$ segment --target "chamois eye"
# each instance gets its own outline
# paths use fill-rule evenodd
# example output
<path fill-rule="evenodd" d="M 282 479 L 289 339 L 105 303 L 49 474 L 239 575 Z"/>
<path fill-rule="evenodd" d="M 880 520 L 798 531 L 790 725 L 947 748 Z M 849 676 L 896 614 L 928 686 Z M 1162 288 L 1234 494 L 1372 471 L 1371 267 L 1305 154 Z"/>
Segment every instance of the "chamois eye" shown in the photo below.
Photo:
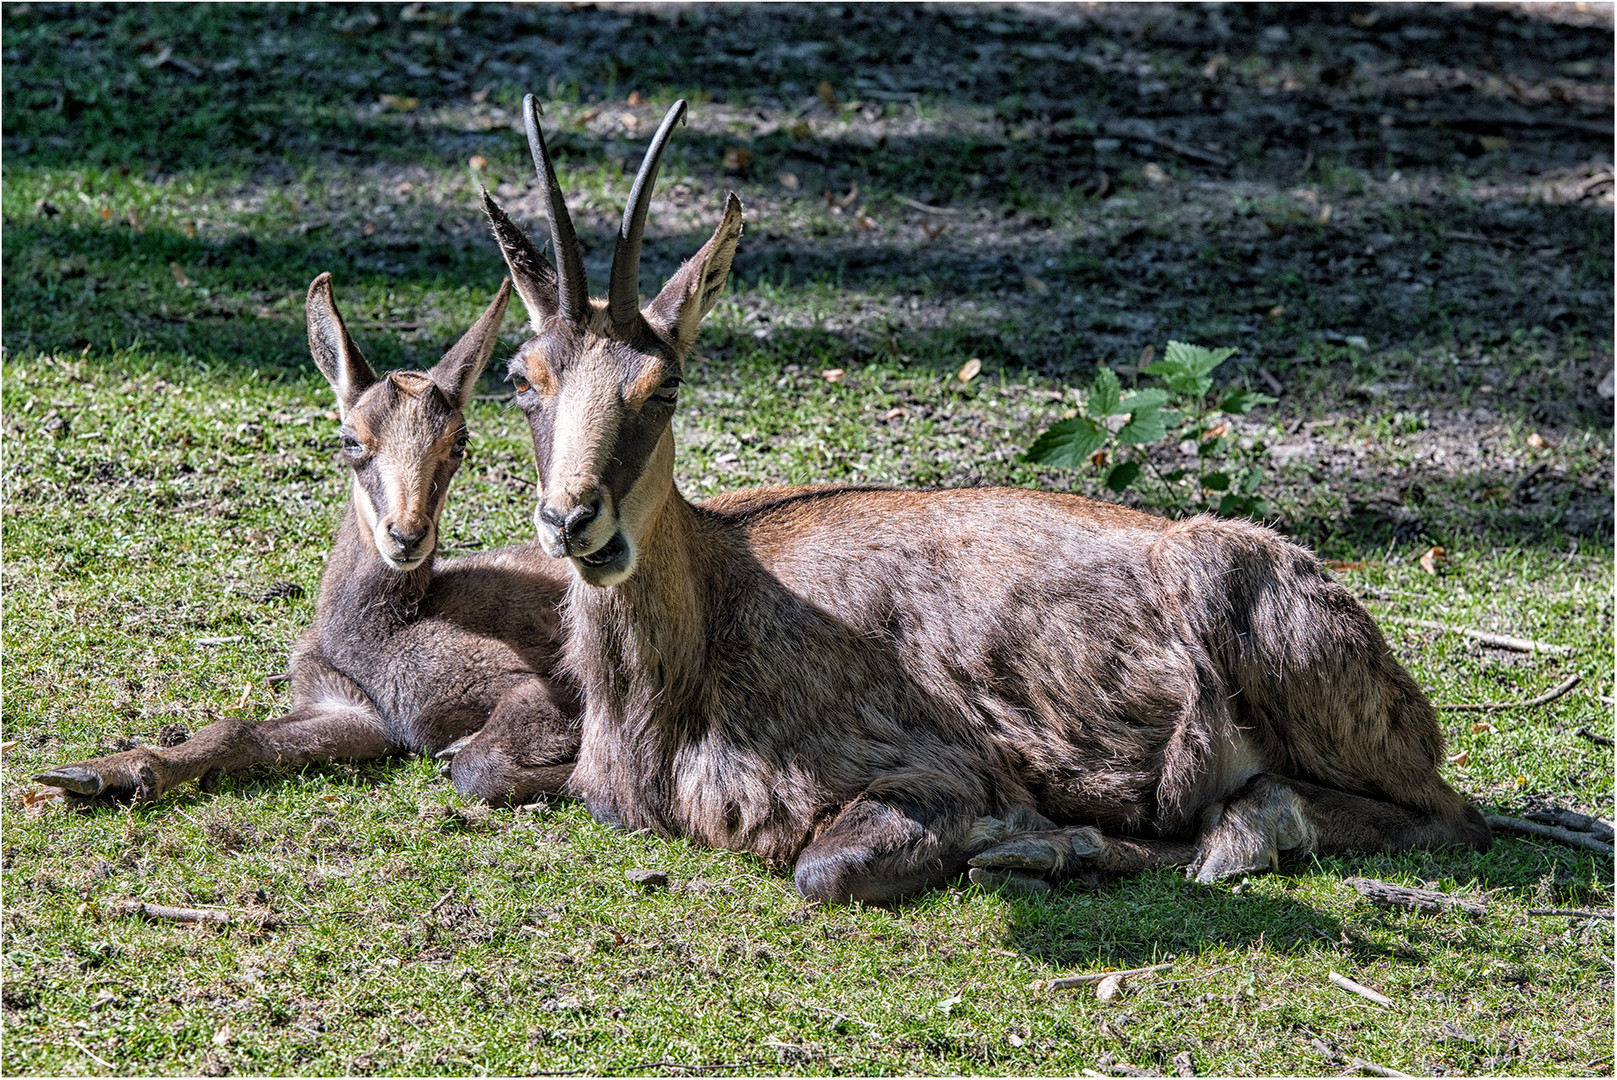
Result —
<path fill-rule="evenodd" d="M 518 394 L 527 393 L 531 388 L 531 384 L 526 378 L 519 374 L 513 373 L 509 375 L 509 379 Z"/>
<path fill-rule="evenodd" d="M 678 390 L 684 380 L 678 377 L 671 377 L 660 384 L 654 396 L 665 402 L 671 402 L 677 399 Z"/>
<path fill-rule="evenodd" d="M 366 455 L 365 448 L 361 442 L 351 434 L 345 432 L 340 434 L 341 445 L 344 456 L 356 462 L 362 460 Z"/>
<path fill-rule="evenodd" d="M 469 440 L 469 433 L 463 429 L 458 435 L 452 449 L 453 455 L 458 458 L 464 457 L 466 453 Z"/>

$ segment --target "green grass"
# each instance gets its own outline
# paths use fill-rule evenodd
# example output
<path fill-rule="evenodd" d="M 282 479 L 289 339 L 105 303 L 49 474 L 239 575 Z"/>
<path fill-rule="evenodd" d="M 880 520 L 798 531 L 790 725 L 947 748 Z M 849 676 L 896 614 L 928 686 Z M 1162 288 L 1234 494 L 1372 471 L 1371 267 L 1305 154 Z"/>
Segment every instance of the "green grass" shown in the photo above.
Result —
<path fill-rule="evenodd" d="M 645 281 L 667 274 L 710 230 L 725 186 L 750 208 L 732 293 L 708 319 L 676 423 L 681 491 L 694 499 L 747 485 L 824 480 L 908 486 L 1009 483 L 1096 494 L 1101 473 L 1034 469 L 1019 457 L 1099 363 L 1128 366 L 1169 337 L 1241 345 L 1221 379 L 1264 388 L 1260 367 L 1287 386 L 1236 434 L 1278 449 L 1265 490 L 1277 525 L 1330 558 L 1364 564 L 1343 574 L 1376 616 L 1427 619 L 1574 646 L 1573 658 L 1522 656 L 1388 622 L 1389 643 L 1439 704 L 1520 701 L 1580 674 L 1584 685 L 1547 707 L 1488 715 L 1447 711 L 1448 777 L 1479 804 L 1507 814 L 1553 805 L 1606 814 L 1612 802 L 1612 752 L 1575 733 L 1610 735 L 1613 676 L 1610 407 L 1592 393 L 1610 363 L 1610 208 L 1545 206 L 1515 245 L 1490 254 L 1452 236 L 1489 232 L 1491 206 L 1460 190 L 1497 161 L 1405 169 L 1423 185 L 1400 187 L 1348 147 L 1318 158 L 1311 177 L 1337 205 L 1333 226 L 1322 227 L 1295 192 L 1295 162 L 1253 178 L 1200 179 L 1167 162 L 1169 187 L 1130 186 L 1144 161 L 1117 151 L 1119 197 L 1096 200 L 1075 181 L 1070 148 L 1038 130 L 1030 96 L 1046 80 L 1037 58 L 971 67 L 972 89 L 860 102 L 848 86 L 884 60 L 888 38 L 848 26 L 831 9 L 773 9 L 791 15 L 788 38 L 843 39 L 843 49 L 752 55 L 698 9 L 623 32 L 616 11 L 431 8 L 6 8 L 3 417 L 3 1068 L 8 1074 L 1072 1073 L 1123 1063 L 1168 1072 L 1188 1050 L 1200 1074 L 1333 1074 L 1360 1058 L 1411 1073 L 1610 1074 L 1612 922 L 1529 916 L 1530 908 L 1611 908 L 1612 860 L 1538 839 L 1503 837 L 1488 854 L 1457 851 L 1307 860 L 1284 873 L 1200 888 L 1174 873 L 1009 900 L 956 883 L 897 909 L 810 908 L 783 874 L 748 857 L 598 827 L 564 800 L 537 811 L 488 811 L 464 802 L 421 760 L 323 766 L 227 778 L 213 794 L 184 790 L 153 806 L 76 814 L 24 804 L 33 772 L 226 715 L 277 716 L 287 698 L 271 677 L 312 617 L 316 582 L 345 494 L 325 382 L 306 358 L 301 299 L 309 279 L 332 271 L 355 336 L 380 367 L 429 365 L 478 313 L 502 273 L 474 193 L 484 181 L 518 207 L 531 200 L 518 136 L 518 34 L 565 53 L 547 109 L 597 286 L 645 122 L 632 134 L 614 119 L 629 88 L 704 101 L 673 146 L 649 237 Z M 450 553 L 529 539 L 533 453 L 525 425 L 507 400 L 471 407 L 472 454 L 455 481 L 441 535 Z M 1373 908 L 1344 882 L 1357 874 L 1487 899 L 1483 920 Z M 1031 989 L 1034 980 L 1173 960 L 1175 968 L 1103 1003 L 1087 990 Z M 243 914 L 227 929 L 191 929 L 118 914 L 124 900 L 218 906 Z M 946 232 L 924 241 L 900 198 L 952 206 Z M 1194 81 L 1206 57 L 1163 42 L 1160 77 Z M 1075 127 L 1131 95 L 1114 79 L 1077 101 Z M 1392 996 L 1386 1012 L 1333 986 L 1332 969 Z M 865 200 L 841 212 L 820 198 L 858 179 Z M 642 893 L 626 870 L 659 868 L 671 888 Z M 921 48 L 945 17 L 912 20 L 905 47 Z M 1231 68 L 1269 79 L 1277 59 L 1234 57 Z M 726 175 L 722 150 L 751 148 L 751 170 Z M 801 103 L 835 77 L 836 112 Z M 420 98 L 418 109 L 376 108 L 378 94 Z M 201 74 L 149 64 L 166 47 Z M 1419 556 L 1435 543 L 1449 549 L 1441 576 Z M 984 371 L 967 385 L 954 376 L 970 356 Z"/>

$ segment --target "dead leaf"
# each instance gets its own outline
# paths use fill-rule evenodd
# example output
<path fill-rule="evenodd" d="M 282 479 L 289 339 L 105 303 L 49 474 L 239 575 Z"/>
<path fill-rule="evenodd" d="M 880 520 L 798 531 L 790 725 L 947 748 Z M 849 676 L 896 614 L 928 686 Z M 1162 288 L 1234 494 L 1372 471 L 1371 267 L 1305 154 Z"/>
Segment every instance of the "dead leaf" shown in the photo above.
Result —
<path fill-rule="evenodd" d="M 1277 304 L 1268 311 L 1267 315 L 1268 321 L 1273 323 L 1278 322 L 1282 319 L 1286 312 L 1286 306 L 1282 304 Z"/>
<path fill-rule="evenodd" d="M 574 121 L 574 125 L 583 125 L 597 118 L 600 114 L 600 109 L 596 107 L 592 107 L 587 109 L 576 117 Z"/>
<path fill-rule="evenodd" d="M 1106 450 L 1098 450 L 1090 456 L 1091 464 L 1096 467 L 1102 467 L 1106 465 L 1108 461 L 1108 456 Z"/>
<path fill-rule="evenodd" d="M 1471 726 L 1471 733 L 1493 732 L 1497 730 L 1491 722 L 1485 721 L 1478 721 Z"/>
<path fill-rule="evenodd" d="M 1030 274 L 1024 277 L 1024 286 L 1030 291 L 1040 295 L 1047 295 L 1050 291 L 1049 285 L 1036 276 Z"/>
<path fill-rule="evenodd" d="M 136 208 L 132 206 L 127 209 L 126 215 L 129 225 L 136 234 L 144 234 L 145 228 L 140 220 L 138 212 Z"/>
<path fill-rule="evenodd" d="M 113 217 L 113 212 L 110 207 L 102 207 L 99 211 L 100 217 L 104 220 L 109 220 Z"/>
<path fill-rule="evenodd" d="M 487 167 L 489 161 L 483 156 L 479 154 L 472 156 L 468 161 L 469 167 L 474 170 L 481 170 Z"/>
<path fill-rule="evenodd" d="M 831 83 L 827 80 L 821 80 L 818 85 L 817 92 L 820 99 L 828 108 L 837 108 L 838 100 Z"/>
<path fill-rule="evenodd" d="M 1156 351 L 1153 345 L 1148 344 L 1142 349 L 1137 362 L 1137 367 L 1142 369 L 1150 364 L 1156 355 Z"/>
<path fill-rule="evenodd" d="M 872 229 L 876 227 L 876 223 L 874 219 L 865 214 L 861 214 L 856 217 L 856 223 L 860 229 Z"/>
<path fill-rule="evenodd" d="M 778 177 L 779 184 L 789 190 L 794 191 L 799 190 L 799 181 L 795 173 L 789 172 L 781 172 Z"/>
<path fill-rule="evenodd" d="M 1477 139 L 1479 143 L 1485 151 L 1492 152 L 1504 149 L 1509 146 L 1509 140 L 1503 137 L 1495 136 L 1481 136 Z"/>
<path fill-rule="evenodd" d="M 1322 226 L 1327 225 L 1331 219 L 1333 211 L 1333 204 L 1325 204 L 1320 211 L 1317 219 L 1317 223 Z"/>
<path fill-rule="evenodd" d="M 1356 572 L 1363 571 L 1366 565 L 1364 561 L 1352 561 L 1332 560 L 1327 562 L 1328 568 L 1334 571 L 1341 572 Z"/>
<path fill-rule="evenodd" d="M 1217 425 L 1204 432 L 1203 436 L 1204 440 L 1209 440 L 1219 438 L 1229 434 L 1232 427 L 1226 422 Z"/>
<path fill-rule="evenodd" d="M 626 103 L 631 107 L 642 106 L 648 103 L 646 99 L 637 91 L 632 91 L 628 96 Z"/>
<path fill-rule="evenodd" d="M 823 369 L 820 373 L 822 378 L 829 382 L 834 383 L 843 381 L 845 377 L 845 370 L 840 368 Z"/>
<path fill-rule="evenodd" d="M 191 283 L 180 265 L 175 261 L 171 261 L 169 267 L 178 286 L 182 288 L 188 287 Z"/>
<path fill-rule="evenodd" d="M 482 88 L 475 92 L 471 96 L 471 101 L 475 104 L 481 104 L 487 100 L 493 89 L 492 84 L 485 84 Z"/>
<path fill-rule="evenodd" d="M 1425 573 L 1435 576 L 1439 574 L 1441 565 L 1446 564 L 1448 560 L 1448 554 L 1442 546 L 1433 546 L 1421 555 L 1418 561 L 1420 567 Z"/>
<path fill-rule="evenodd" d="M 1154 185 L 1164 185 L 1172 182 L 1172 178 L 1156 163 L 1152 162 L 1142 167 L 1142 177 L 1148 182 Z"/>
<path fill-rule="evenodd" d="M 1535 431 L 1529 434 L 1526 441 L 1530 447 L 1536 450 L 1544 450 L 1553 448 L 1553 444 L 1548 441 L 1539 433 Z"/>
<path fill-rule="evenodd" d="M 622 124 L 627 128 L 632 129 L 638 126 L 640 122 L 640 118 L 634 114 L 630 113 L 622 113 L 619 118 Z"/>
<path fill-rule="evenodd" d="M 379 99 L 382 104 L 397 111 L 406 112 L 415 110 L 420 104 L 419 98 L 393 94 L 382 94 Z"/>
<path fill-rule="evenodd" d="M 957 373 L 958 380 L 963 383 L 968 383 L 980 373 L 982 366 L 981 358 L 973 357 L 965 362 Z"/>
<path fill-rule="evenodd" d="M 752 161 L 752 154 L 749 150 L 739 147 L 730 147 L 725 150 L 723 158 L 723 168 L 728 172 L 741 172 L 748 168 Z"/>
<path fill-rule="evenodd" d="M 0 755 L 2 755 L 14 748 L 19 744 L 19 740 L 11 740 L 0 743 Z"/>
<path fill-rule="evenodd" d="M 889 421 L 893 420 L 906 415 L 906 409 L 902 407 L 895 407 L 888 410 L 885 414 L 884 418 Z"/>
<path fill-rule="evenodd" d="M 922 229 L 929 240 L 936 240 L 947 227 L 947 222 L 940 222 L 935 226 L 931 224 L 930 218 L 924 218 L 922 221 Z"/>
<path fill-rule="evenodd" d="M 367 237 L 374 235 L 377 229 L 376 221 L 367 220 L 362 227 L 362 234 Z"/>
<path fill-rule="evenodd" d="M 857 181 L 853 181 L 848 192 L 844 195 L 840 197 L 838 201 L 839 205 L 845 208 L 849 206 L 858 198 L 859 190 L 859 186 Z"/>
<path fill-rule="evenodd" d="M 407 180 L 396 184 L 394 190 L 396 195 L 403 196 L 409 194 L 413 189 L 413 183 Z"/>
<path fill-rule="evenodd" d="M 1452 765 L 1461 766 L 1468 764 L 1469 758 L 1469 754 L 1466 750 L 1462 752 L 1448 756 L 1446 760 Z"/>

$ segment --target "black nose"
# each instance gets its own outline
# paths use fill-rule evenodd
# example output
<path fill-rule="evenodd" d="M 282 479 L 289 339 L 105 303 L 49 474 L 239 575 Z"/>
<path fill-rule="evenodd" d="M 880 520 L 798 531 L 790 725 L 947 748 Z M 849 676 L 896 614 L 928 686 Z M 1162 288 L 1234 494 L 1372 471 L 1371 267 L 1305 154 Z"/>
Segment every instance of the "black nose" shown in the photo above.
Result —
<path fill-rule="evenodd" d="M 389 535 L 398 546 L 401 552 L 408 553 L 414 551 L 426 535 L 425 527 L 406 532 L 395 525 L 390 525 L 387 531 Z"/>
<path fill-rule="evenodd" d="M 585 529 L 599 516 L 601 509 L 601 502 L 597 499 L 576 507 L 567 514 L 564 527 L 566 534 L 570 537 L 575 537 Z"/>

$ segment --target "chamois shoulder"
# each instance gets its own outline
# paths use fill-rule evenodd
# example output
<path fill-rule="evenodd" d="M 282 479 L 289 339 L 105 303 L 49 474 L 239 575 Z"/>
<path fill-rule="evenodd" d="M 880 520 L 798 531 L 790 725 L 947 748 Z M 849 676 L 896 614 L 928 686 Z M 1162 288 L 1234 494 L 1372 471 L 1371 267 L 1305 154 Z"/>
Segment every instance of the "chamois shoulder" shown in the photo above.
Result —
<path fill-rule="evenodd" d="M 908 490 L 844 485 L 819 485 L 752 489 L 721 494 L 702 503 L 702 510 L 741 527 L 788 527 L 820 528 L 852 517 L 880 521 L 939 519 L 954 516 L 1006 515 L 1016 518 L 1066 518 L 1072 528 L 1134 529 L 1160 533 L 1174 525 L 1171 521 L 1128 508 L 1071 494 L 1019 488 L 995 487 Z"/>

